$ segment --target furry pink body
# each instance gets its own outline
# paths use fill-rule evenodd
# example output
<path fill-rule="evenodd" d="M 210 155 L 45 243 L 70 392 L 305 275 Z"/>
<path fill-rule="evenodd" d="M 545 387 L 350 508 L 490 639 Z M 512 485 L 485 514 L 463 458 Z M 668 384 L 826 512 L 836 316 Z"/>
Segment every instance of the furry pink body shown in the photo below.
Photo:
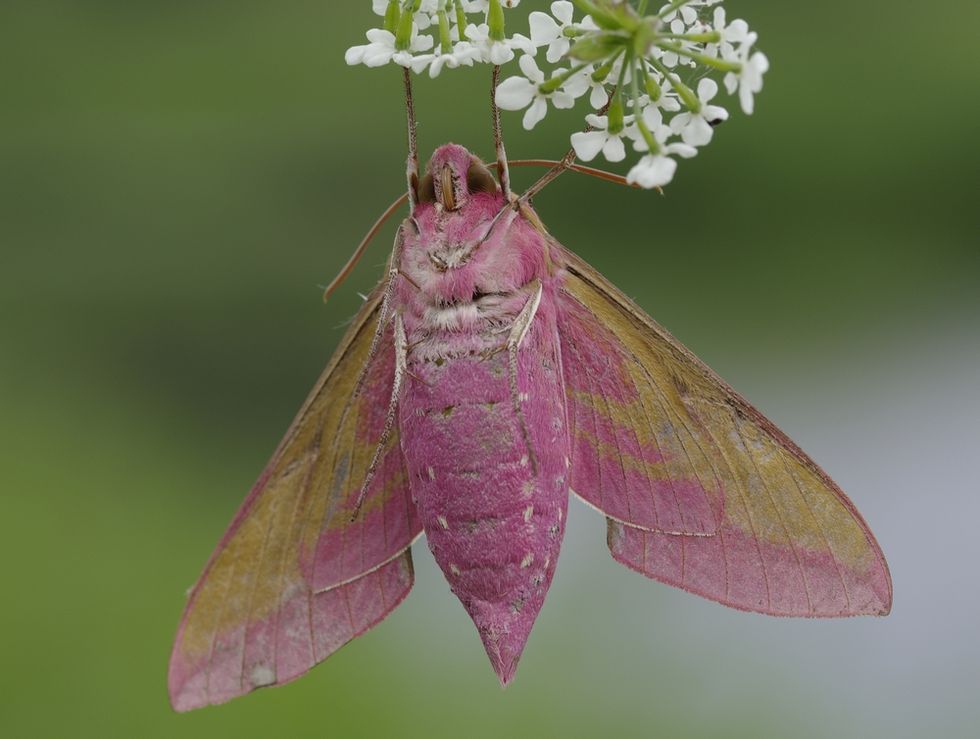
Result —
<path fill-rule="evenodd" d="M 509 682 L 554 575 L 564 530 L 569 494 L 568 469 L 570 453 L 554 296 L 554 278 L 548 274 L 545 239 L 523 219 L 497 223 L 488 239 L 473 251 L 505 204 L 499 193 L 476 193 L 461 211 L 449 212 L 437 204 L 421 204 L 415 215 L 416 228 L 407 224 L 399 268 L 404 275 L 393 310 L 403 316 L 408 344 L 406 386 L 399 404 L 399 427 L 411 490 L 430 548 L 451 586 L 474 621 L 502 683 Z M 535 317 L 517 349 L 513 367 L 508 341 L 523 310 L 536 301 L 540 298 Z"/>

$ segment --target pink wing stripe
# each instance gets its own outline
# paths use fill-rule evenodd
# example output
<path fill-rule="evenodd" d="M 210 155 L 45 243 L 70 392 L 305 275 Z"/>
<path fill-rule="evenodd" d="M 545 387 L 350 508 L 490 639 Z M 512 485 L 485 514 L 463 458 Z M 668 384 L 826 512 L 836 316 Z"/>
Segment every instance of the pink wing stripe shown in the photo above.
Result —
<path fill-rule="evenodd" d="M 890 600 L 889 578 L 882 567 L 877 565 L 864 572 L 853 570 L 827 552 L 809 551 L 776 543 L 759 542 L 752 536 L 726 524 L 714 537 L 679 537 L 644 531 L 610 521 L 608 539 L 610 550 L 616 560 L 651 578 L 735 608 L 779 616 L 834 617 L 852 615 L 880 615 L 888 611 Z"/>
<path fill-rule="evenodd" d="M 350 520 L 360 490 L 352 486 L 346 497 L 346 504 L 333 513 L 319 537 L 309 572 L 311 588 L 316 592 L 323 591 L 352 580 L 386 562 L 413 542 L 422 530 L 415 507 L 412 502 L 402 455 L 396 444 L 384 455 L 357 519 Z M 350 463 L 345 456 L 338 465 L 342 468 Z"/>
<path fill-rule="evenodd" d="M 222 644 L 239 644 L 245 628 L 220 636 L 209 665 L 207 658 L 196 663 L 190 663 L 178 653 L 171 664 L 169 683 L 174 708 L 180 712 L 222 703 L 261 687 L 284 684 L 300 676 L 335 652 L 342 646 L 379 623 L 406 597 L 414 582 L 410 552 L 406 551 L 402 556 L 348 584 L 320 593 L 303 590 L 285 594 L 279 611 L 248 630 L 246 654 L 265 655 L 261 658 L 243 660 L 241 648 L 221 649 Z M 259 649 L 248 649 L 254 645 L 262 645 Z"/>
<path fill-rule="evenodd" d="M 646 529 L 676 534 L 709 535 L 718 528 L 720 498 L 714 490 L 715 504 L 690 465 L 681 431 L 661 413 L 659 418 L 650 418 L 621 353 L 621 343 L 574 299 L 565 298 L 560 326 L 563 370 L 567 387 L 569 426 L 572 442 L 571 487 L 578 495 L 613 519 Z M 636 429 L 644 431 L 642 439 Z"/>

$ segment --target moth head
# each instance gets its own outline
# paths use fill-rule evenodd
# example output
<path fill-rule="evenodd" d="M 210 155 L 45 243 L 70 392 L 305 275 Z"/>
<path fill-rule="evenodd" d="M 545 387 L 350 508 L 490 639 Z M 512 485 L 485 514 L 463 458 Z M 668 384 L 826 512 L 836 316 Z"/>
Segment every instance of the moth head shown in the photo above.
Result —
<path fill-rule="evenodd" d="M 483 162 L 460 145 L 448 144 L 438 148 L 431 157 L 425 175 L 419 183 L 417 192 L 419 203 L 437 203 L 445 211 L 455 211 L 466 205 L 472 195 L 479 192 L 496 193 L 500 189 L 492 174 Z"/>

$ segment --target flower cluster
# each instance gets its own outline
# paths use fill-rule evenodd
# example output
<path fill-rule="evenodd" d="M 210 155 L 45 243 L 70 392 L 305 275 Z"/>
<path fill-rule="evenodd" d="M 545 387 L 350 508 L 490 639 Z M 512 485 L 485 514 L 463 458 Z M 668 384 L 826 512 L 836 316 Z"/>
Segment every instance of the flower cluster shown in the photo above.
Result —
<path fill-rule="evenodd" d="M 642 155 L 626 177 L 631 183 L 651 189 L 670 183 L 677 168 L 675 157 L 689 158 L 712 140 L 715 126 L 728 118 L 728 111 L 714 102 L 722 84 L 729 95 L 737 94 L 744 113 L 751 114 L 769 62 L 755 47 L 757 36 L 742 19 L 729 21 L 721 0 L 674 0 L 654 13 L 648 13 L 648 0 L 559 0 L 550 4 L 550 13 L 530 12 L 530 36 L 505 33 L 504 8 L 516 7 L 521 0 L 373 0 L 375 13 L 384 17 L 384 27 L 368 31 L 369 44 L 348 49 L 347 63 L 377 66 L 391 62 L 435 77 L 444 69 L 481 63 L 503 65 L 519 56 L 520 75 L 506 78 L 496 90 L 497 105 L 503 110 L 524 111 L 523 126 L 529 130 L 544 118 L 549 108 L 568 109 L 587 96 L 593 112 L 586 116 L 587 129 L 570 137 L 577 157 L 589 162 L 601 154 L 612 163 L 626 160 L 628 146 Z M 544 62 L 539 66 L 538 52 L 543 50 Z"/>
<path fill-rule="evenodd" d="M 433 79 L 444 69 L 483 63 L 502 65 L 514 59 L 517 52 L 533 55 L 536 50 L 530 39 L 519 34 L 508 37 L 504 31 L 503 9 L 517 7 L 521 0 L 372 0 L 374 13 L 384 18 L 382 27 L 369 30 L 366 34 L 369 44 L 349 48 L 345 58 L 349 65 L 364 64 L 371 67 L 394 63 L 420 73 L 426 70 Z"/>

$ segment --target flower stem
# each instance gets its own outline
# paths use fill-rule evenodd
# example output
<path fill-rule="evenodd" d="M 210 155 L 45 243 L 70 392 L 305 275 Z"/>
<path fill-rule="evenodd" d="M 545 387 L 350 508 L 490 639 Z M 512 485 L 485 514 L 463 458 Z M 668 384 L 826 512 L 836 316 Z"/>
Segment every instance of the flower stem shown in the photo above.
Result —
<path fill-rule="evenodd" d="M 495 41 L 502 41 L 506 40 L 505 22 L 503 10 L 500 0 L 490 0 L 490 3 L 487 18 L 487 22 L 489 26 L 489 37 Z"/>
<path fill-rule="evenodd" d="M 712 57 L 701 53 L 695 52 L 685 49 L 679 45 L 658 41 L 657 46 L 663 49 L 691 59 L 697 62 L 725 72 L 737 72 L 741 71 L 742 65 L 735 62 L 730 62 Z"/>
<path fill-rule="evenodd" d="M 635 117 L 636 124 L 648 147 L 651 154 L 657 154 L 660 150 L 660 145 L 643 119 L 643 115 L 639 113 L 639 100 L 640 96 L 638 79 L 640 75 L 635 72 L 631 75 L 631 80 L 633 104 L 634 111 L 638 111 Z M 633 61 L 628 57 L 627 62 Z"/>
<path fill-rule="evenodd" d="M 461 0 L 453 0 L 453 4 L 455 11 L 458 30 L 460 41 L 467 41 L 465 30 L 467 24 L 467 19 L 461 4 Z"/>
<path fill-rule="evenodd" d="M 551 78 L 540 84 L 539 89 L 544 94 L 549 94 L 554 92 L 560 88 L 567 80 L 587 67 L 589 63 L 582 63 L 561 74 Z"/>
<path fill-rule="evenodd" d="M 449 20 L 448 15 L 445 9 L 439 9 L 438 14 L 440 41 L 440 49 L 443 54 L 451 54 L 453 50 Z"/>
<path fill-rule="evenodd" d="M 384 29 L 392 33 L 396 33 L 398 28 L 400 17 L 400 6 L 398 0 L 390 0 L 386 9 L 384 19 Z"/>
<path fill-rule="evenodd" d="M 650 58 L 649 61 L 671 84 L 678 94 L 685 106 L 694 113 L 700 112 L 701 106 L 700 101 L 691 89 L 685 84 L 680 79 L 677 75 L 669 70 L 657 59 Z"/>
<path fill-rule="evenodd" d="M 721 34 L 715 31 L 704 33 L 659 33 L 660 38 L 669 39 L 685 40 L 696 43 L 719 43 L 722 38 Z"/>

